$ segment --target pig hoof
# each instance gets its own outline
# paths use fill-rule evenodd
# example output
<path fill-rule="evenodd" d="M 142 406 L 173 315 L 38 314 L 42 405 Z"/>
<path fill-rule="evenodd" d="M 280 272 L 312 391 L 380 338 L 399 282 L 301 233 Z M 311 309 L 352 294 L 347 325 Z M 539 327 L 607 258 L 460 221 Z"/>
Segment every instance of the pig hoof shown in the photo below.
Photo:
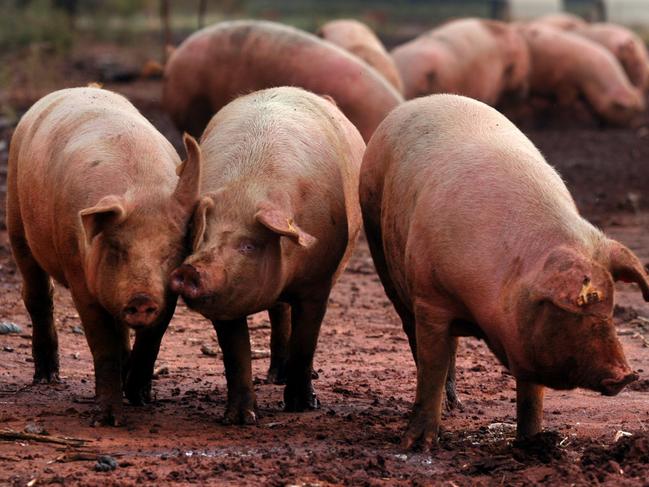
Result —
<path fill-rule="evenodd" d="M 47 371 L 49 372 L 38 371 L 34 374 L 33 379 L 33 384 L 46 384 L 59 383 L 61 382 L 58 370 L 54 371 Z"/>
<path fill-rule="evenodd" d="M 300 412 L 318 409 L 320 405 L 319 401 L 315 392 L 311 386 L 303 390 L 296 390 L 287 386 L 284 393 L 285 412 Z"/>
<path fill-rule="evenodd" d="M 464 406 L 462 402 L 460 401 L 456 395 L 452 396 L 447 396 L 445 402 L 445 407 L 447 411 L 451 411 L 455 410 L 460 411 L 464 411 Z"/>
<path fill-rule="evenodd" d="M 438 425 L 428 418 L 426 414 L 415 410 L 411 419 L 407 430 L 402 442 L 402 446 L 407 450 L 413 449 L 419 445 L 425 450 L 431 450 L 438 446 Z"/>
<path fill-rule="evenodd" d="M 102 409 L 97 409 L 93 412 L 91 422 L 91 426 L 95 427 L 100 426 L 108 426 L 119 427 L 125 425 L 125 419 L 122 413 L 116 413 L 109 409 L 101 408 Z"/>
<path fill-rule="evenodd" d="M 239 409 L 237 408 L 227 409 L 221 422 L 225 425 L 232 425 L 236 424 L 243 425 L 253 425 L 257 423 L 256 415 L 253 409 L 243 408 Z"/>
<path fill-rule="evenodd" d="M 271 366 L 268 371 L 266 381 L 270 384 L 282 385 L 286 384 L 286 371 L 284 366 Z"/>
<path fill-rule="evenodd" d="M 125 388 L 125 395 L 131 405 L 141 406 L 152 402 L 151 386 L 150 382 L 144 385 L 140 385 L 132 384 L 127 381 Z"/>

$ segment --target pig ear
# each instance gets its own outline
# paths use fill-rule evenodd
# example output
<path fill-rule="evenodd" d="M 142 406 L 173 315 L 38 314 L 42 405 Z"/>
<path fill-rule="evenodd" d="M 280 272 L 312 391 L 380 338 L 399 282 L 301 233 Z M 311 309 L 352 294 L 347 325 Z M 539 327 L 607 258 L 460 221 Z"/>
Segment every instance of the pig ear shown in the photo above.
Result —
<path fill-rule="evenodd" d="M 203 240 L 207 226 L 207 215 L 209 211 L 213 209 L 215 205 L 213 198 L 209 195 L 205 195 L 200 200 L 194 212 L 192 223 L 192 250 L 193 252 L 197 251 L 200 244 Z"/>
<path fill-rule="evenodd" d="M 95 236 L 96 236 L 110 226 L 116 225 L 124 221 L 127 214 L 123 198 L 115 195 L 110 195 L 101 199 L 95 206 L 81 210 L 79 214 L 84 232 L 86 243 L 90 244 Z"/>
<path fill-rule="evenodd" d="M 184 208 L 192 207 L 196 202 L 198 198 L 199 192 L 201 165 L 201 150 L 196 140 L 185 132 L 183 139 L 187 155 L 187 159 L 176 169 L 179 176 L 179 181 L 174 193 L 175 198 Z"/>
<path fill-rule="evenodd" d="M 282 210 L 275 208 L 261 208 L 255 215 L 255 219 L 260 223 L 272 231 L 282 236 L 288 237 L 295 243 L 303 247 L 310 247 L 316 242 L 316 238 L 302 230 L 293 220 L 292 216 Z"/>
<path fill-rule="evenodd" d="M 627 247 L 614 240 L 609 240 L 609 269 L 615 281 L 633 282 L 639 285 L 645 301 L 649 301 L 649 278 L 640 261 Z"/>
<path fill-rule="evenodd" d="M 539 273 L 533 286 L 532 299 L 536 301 L 550 301 L 556 306 L 569 312 L 577 314 L 611 314 L 613 303 L 612 297 L 613 289 L 613 283 L 607 271 L 600 265 L 585 258 L 577 252 L 567 249 L 559 249 L 552 252 L 546 260 L 543 270 Z"/>

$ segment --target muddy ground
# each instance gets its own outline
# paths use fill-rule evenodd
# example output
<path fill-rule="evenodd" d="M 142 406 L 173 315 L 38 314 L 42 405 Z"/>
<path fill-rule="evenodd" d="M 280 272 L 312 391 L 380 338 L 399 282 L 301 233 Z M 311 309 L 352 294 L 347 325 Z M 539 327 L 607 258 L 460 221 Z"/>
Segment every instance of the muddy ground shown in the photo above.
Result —
<path fill-rule="evenodd" d="M 164 340 L 154 384 L 156 401 L 147 407 L 127 407 L 129 422 L 125 428 L 90 427 L 93 387 L 92 361 L 68 292 L 57 287 L 56 316 L 60 339 L 62 384 L 31 386 L 30 323 L 20 298 L 20 280 L 11 257 L 5 231 L 0 233 L 0 320 L 16 323 L 23 329 L 20 334 L 0 335 L 0 436 L 7 430 L 40 434 L 41 439 L 79 438 L 68 445 L 0 438 L 0 485 L 187 485 L 191 484 L 304 485 L 496 485 L 571 484 L 646 485 L 649 481 L 649 326 L 649 309 L 633 285 L 618 285 L 616 312 L 621 336 L 630 364 L 641 374 L 641 380 L 612 399 L 588 391 L 548 391 L 545 406 L 545 432 L 529 444 L 514 443 L 515 395 L 513 379 L 478 339 L 463 339 L 458 357 L 458 389 L 465 409 L 445 414 L 440 448 L 432 453 L 402 451 L 399 442 L 415 392 L 415 368 L 398 319 L 382 290 L 364 241 L 360 243 L 347 269 L 335 287 L 320 338 L 315 367 L 319 376 L 315 383 L 323 407 L 318 411 L 299 414 L 282 412 L 282 387 L 264 383 L 268 361 L 269 324 L 265 314 L 253 316 L 250 322 L 255 359 L 253 365 L 259 405 L 259 425 L 249 427 L 223 426 L 218 422 L 225 406 L 225 381 L 220 356 L 208 356 L 201 350 L 219 351 L 211 324 L 180 305 Z M 646 122 L 631 129 L 603 128 L 570 112 L 534 118 L 519 110 L 511 113 L 551 162 L 559 168 L 587 217 L 637 252 L 644 262 L 649 262 L 649 132 Z M 160 80 L 147 80 L 106 86 L 127 95 L 178 146 L 180 137 L 159 107 Z M 83 64 L 71 64 L 59 86 L 82 84 L 95 78 Z M 43 93 L 14 88 L 12 101 L 18 114 Z M 0 175 L 4 177 L 11 126 L 0 126 Z M 118 466 L 110 471 L 111 458 Z"/>

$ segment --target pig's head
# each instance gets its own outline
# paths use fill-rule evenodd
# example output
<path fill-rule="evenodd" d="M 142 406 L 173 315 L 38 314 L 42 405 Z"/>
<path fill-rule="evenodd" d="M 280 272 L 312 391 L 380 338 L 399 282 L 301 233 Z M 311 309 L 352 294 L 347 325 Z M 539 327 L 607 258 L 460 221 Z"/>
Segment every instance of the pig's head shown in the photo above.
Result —
<path fill-rule="evenodd" d="M 512 28 L 507 32 L 506 39 L 506 49 L 509 56 L 509 61 L 505 68 L 505 90 L 516 95 L 520 99 L 527 97 L 530 85 L 531 63 L 531 57 L 528 45 L 522 34 L 517 30 Z"/>
<path fill-rule="evenodd" d="M 642 50 L 642 46 L 637 46 L 633 39 L 628 39 L 617 46 L 616 51 L 616 55 L 627 73 L 632 83 L 637 86 L 637 82 L 642 79 L 647 69 L 645 64 L 646 62 Z"/>
<path fill-rule="evenodd" d="M 82 210 L 79 215 L 82 224 L 86 280 L 89 291 L 109 313 L 122 323 L 136 329 L 155 325 L 175 299 L 168 286 L 170 272 L 179 265 L 187 254 L 186 236 L 188 223 L 198 200 L 200 172 L 200 150 L 196 141 L 188 136 L 184 136 L 188 157 L 179 169 L 180 177 L 173 194 L 158 192 L 156 188 L 138 188 L 125 194 L 104 196 L 95 206 Z"/>
<path fill-rule="evenodd" d="M 287 199 L 281 194 L 268 195 L 252 186 L 235 183 L 216 192 L 203 195 L 194 214 L 192 236 L 193 252 L 171 276 L 171 288 L 182 296 L 189 307 L 198 311 L 210 319 L 234 319 L 268 307 L 277 299 L 291 271 L 289 262 L 292 254 L 312 245 L 316 239 L 301 229 L 294 220 L 294 214 Z M 282 245 L 287 246 L 282 253 Z"/>
<path fill-rule="evenodd" d="M 614 288 L 613 279 L 631 281 L 640 284 L 645 299 L 649 301 L 649 282 L 640 262 L 630 251 L 617 242 L 606 240 L 606 250 L 600 264 L 568 248 L 558 248 L 548 256 L 539 272 L 525 284 L 518 303 L 518 331 L 521 348 L 510 366 L 517 377 L 558 389 L 587 388 L 608 395 L 615 395 L 627 384 L 637 379 L 638 375 L 630 369 L 617 336 L 613 320 Z"/>
<path fill-rule="evenodd" d="M 499 21 L 483 20 L 482 22 L 485 27 L 498 41 L 501 47 L 501 51 L 506 63 L 505 63 L 503 75 L 504 91 L 508 92 L 516 97 L 521 99 L 526 97 L 529 90 L 529 80 L 531 68 L 531 59 L 528 44 L 519 28 Z"/>

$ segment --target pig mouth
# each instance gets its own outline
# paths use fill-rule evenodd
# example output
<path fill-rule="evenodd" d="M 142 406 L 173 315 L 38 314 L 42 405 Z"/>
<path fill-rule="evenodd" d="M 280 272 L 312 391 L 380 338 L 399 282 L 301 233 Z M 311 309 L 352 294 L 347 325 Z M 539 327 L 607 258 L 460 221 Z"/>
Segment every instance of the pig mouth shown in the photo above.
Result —
<path fill-rule="evenodd" d="M 632 372 L 620 377 L 610 378 L 602 380 L 598 389 L 601 394 L 605 396 L 614 396 L 618 394 L 627 385 L 639 379 L 639 374 Z"/>

